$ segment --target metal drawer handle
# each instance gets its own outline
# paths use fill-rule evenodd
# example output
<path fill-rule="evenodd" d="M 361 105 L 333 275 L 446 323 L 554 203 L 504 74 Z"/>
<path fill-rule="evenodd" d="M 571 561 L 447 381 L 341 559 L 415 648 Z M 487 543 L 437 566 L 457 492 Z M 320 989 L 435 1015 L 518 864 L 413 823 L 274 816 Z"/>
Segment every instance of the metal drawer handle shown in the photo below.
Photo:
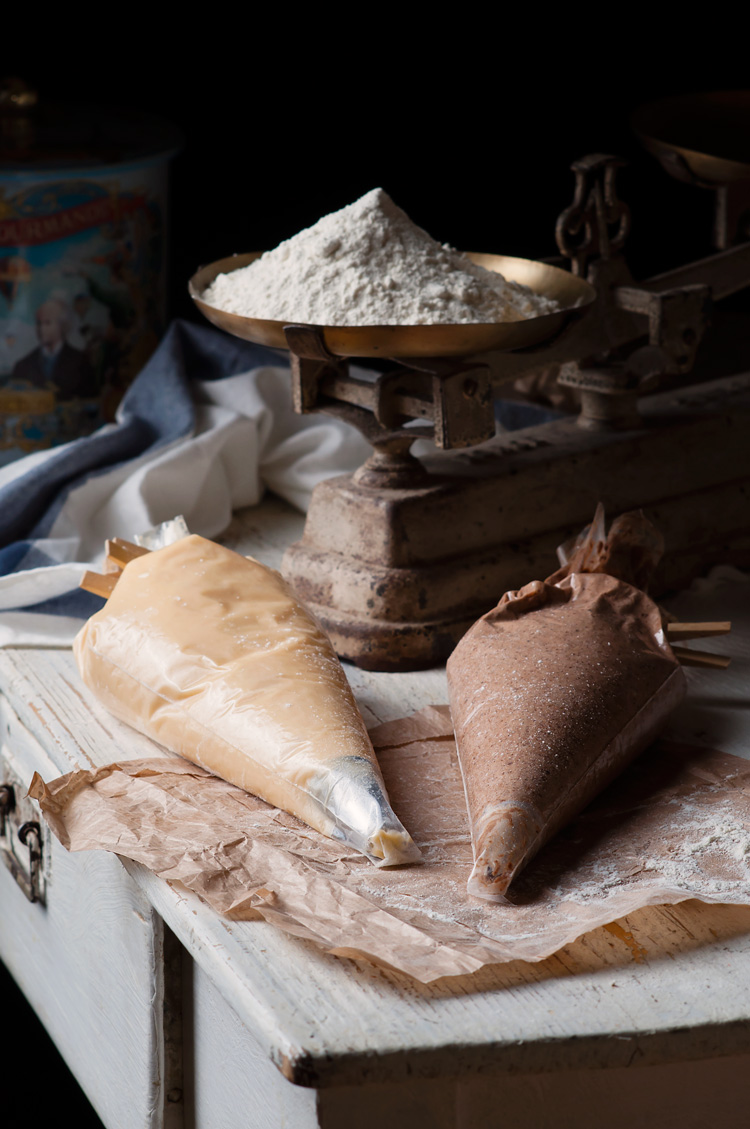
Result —
<path fill-rule="evenodd" d="M 13 839 L 14 823 L 10 817 L 17 807 L 13 784 L 3 783 L 0 787 L 0 855 L 13 876 L 16 882 L 30 902 L 44 903 L 42 888 L 42 836 L 39 822 L 35 820 L 26 820 L 16 829 L 16 837 L 19 843 L 28 850 L 28 856 L 25 861 L 19 858 L 13 849 Z"/>
<path fill-rule="evenodd" d="M 6 783 L 0 786 L 0 836 L 5 835 L 5 824 L 6 818 L 13 810 L 15 806 L 15 795 L 12 785 Z"/>

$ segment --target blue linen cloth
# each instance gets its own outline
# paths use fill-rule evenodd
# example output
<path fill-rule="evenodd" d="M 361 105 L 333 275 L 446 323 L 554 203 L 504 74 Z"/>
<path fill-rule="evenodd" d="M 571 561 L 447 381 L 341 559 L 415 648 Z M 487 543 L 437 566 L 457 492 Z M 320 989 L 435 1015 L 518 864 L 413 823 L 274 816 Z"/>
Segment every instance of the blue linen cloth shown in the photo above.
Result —
<path fill-rule="evenodd" d="M 370 446 L 351 428 L 329 417 L 296 415 L 292 409 L 287 355 L 190 322 L 174 321 L 161 344 L 125 394 L 114 422 L 88 436 L 0 467 L 0 645 L 69 645 L 81 622 L 101 606 L 101 599 L 78 588 L 82 572 L 101 560 L 106 537 L 131 538 L 181 513 L 192 531 L 215 537 L 229 522 L 233 508 L 259 502 L 267 485 L 304 511 L 315 483 L 331 474 L 355 469 L 370 454 Z"/>

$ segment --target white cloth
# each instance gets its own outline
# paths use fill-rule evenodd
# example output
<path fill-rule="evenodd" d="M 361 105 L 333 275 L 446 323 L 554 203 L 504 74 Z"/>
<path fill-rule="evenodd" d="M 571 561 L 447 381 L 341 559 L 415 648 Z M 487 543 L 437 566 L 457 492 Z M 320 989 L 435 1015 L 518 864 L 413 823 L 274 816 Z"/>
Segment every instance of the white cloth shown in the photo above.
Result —
<path fill-rule="evenodd" d="M 352 472 L 371 454 L 371 447 L 357 431 L 336 419 L 322 415 L 299 416 L 292 410 L 289 370 L 283 367 L 265 366 L 224 379 L 193 383 L 197 420 L 193 433 L 112 468 L 93 473 L 70 491 L 46 535 L 34 547 L 56 563 L 0 575 L 0 645 L 69 646 L 84 617 L 24 609 L 29 605 L 62 596 L 77 587 L 84 570 L 102 561 L 105 539 L 119 536 L 130 539 L 177 515 L 183 515 L 190 531 L 214 538 L 226 528 L 235 509 L 259 503 L 267 487 L 305 512 L 315 485 L 332 474 Z M 22 460 L 3 469 L 3 483 L 23 472 Z M 34 455 L 35 462 L 43 462 L 44 455 Z"/>

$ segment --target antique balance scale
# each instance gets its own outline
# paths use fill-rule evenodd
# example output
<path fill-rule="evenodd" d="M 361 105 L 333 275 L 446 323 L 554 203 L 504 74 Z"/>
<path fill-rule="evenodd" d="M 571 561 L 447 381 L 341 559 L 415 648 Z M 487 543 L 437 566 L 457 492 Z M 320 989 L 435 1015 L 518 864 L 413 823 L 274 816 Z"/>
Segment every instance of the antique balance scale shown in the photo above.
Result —
<path fill-rule="evenodd" d="M 502 593 L 555 570 L 557 546 L 589 522 L 599 501 L 609 516 L 641 507 L 663 533 L 667 545 L 656 592 L 679 587 L 715 562 L 750 562 L 750 373 L 695 378 L 694 363 L 715 302 L 750 285 L 750 147 L 745 139 L 750 118 L 750 93 L 739 92 L 666 100 L 638 111 L 632 122 L 641 140 L 672 176 L 714 193 L 714 254 L 642 281 L 634 281 L 624 254 L 630 211 L 616 196 L 617 158 L 594 154 L 574 163 L 575 200 L 557 219 L 556 243 L 571 267 L 479 254 L 476 261 L 557 300 L 561 311 L 522 322 L 488 325 L 339 327 L 296 325 L 242 317 L 207 306 L 200 296 L 217 274 L 244 266 L 260 253 L 225 258 L 199 270 L 190 281 L 190 293 L 209 321 L 237 336 L 289 351 L 295 410 L 332 413 L 362 430 L 374 453 L 353 475 L 334 477 L 315 487 L 302 539 L 287 549 L 281 570 L 325 626 L 339 655 L 368 670 L 413 670 L 441 663 L 470 624 L 496 603 Z M 550 421 L 515 431 L 497 431 L 495 401 L 501 388 L 521 389 L 530 378 L 567 389 L 577 409 Z M 349 368 L 349 358 L 388 361 L 365 370 Z"/>

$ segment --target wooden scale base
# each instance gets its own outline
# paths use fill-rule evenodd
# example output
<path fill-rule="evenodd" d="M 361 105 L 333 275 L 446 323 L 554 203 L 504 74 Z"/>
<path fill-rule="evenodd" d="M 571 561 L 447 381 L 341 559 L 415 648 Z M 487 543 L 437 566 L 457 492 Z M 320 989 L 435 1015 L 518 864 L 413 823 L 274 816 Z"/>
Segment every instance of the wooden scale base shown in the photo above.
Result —
<path fill-rule="evenodd" d="M 504 592 L 550 574 L 558 567 L 556 548 L 591 521 L 598 501 L 604 503 L 608 520 L 629 509 L 642 508 L 665 537 L 666 551 L 653 594 L 680 588 L 716 562 L 750 563 L 750 375 L 740 375 L 648 397 L 641 404 L 642 426 L 632 430 L 586 431 L 572 417 L 505 434 L 471 451 L 436 455 L 429 473 L 414 459 L 413 485 L 383 486 L 363 472 L 331 479 L 315 488 L 302 539 L 287 549 L 281 570 L 325 626 L 339 655 L 364 668 L 395 671 L 423 668 L 443 662 L 472 621 L 495 605 Z"/>

